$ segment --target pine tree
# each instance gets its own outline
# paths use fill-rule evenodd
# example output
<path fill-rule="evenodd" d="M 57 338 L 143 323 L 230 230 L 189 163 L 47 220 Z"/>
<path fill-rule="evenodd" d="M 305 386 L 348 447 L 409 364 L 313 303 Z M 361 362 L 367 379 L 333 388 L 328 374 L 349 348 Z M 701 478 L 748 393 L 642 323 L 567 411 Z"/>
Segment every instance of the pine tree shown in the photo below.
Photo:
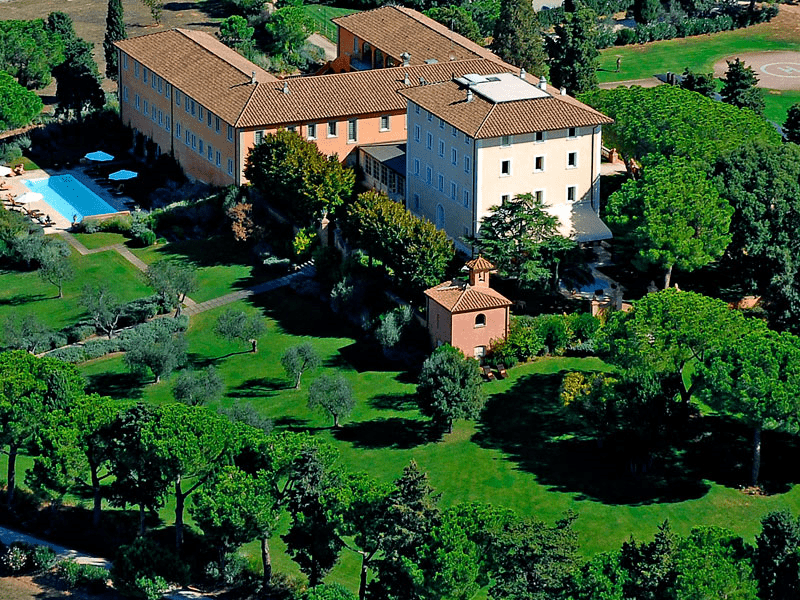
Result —
<path fill-rule="evenodd" d="M 502 0 L 501 5 L 500 15 L 496 23 L 491 50 L 507 62 L 537 75 L 546 75 L 546 67 L 543 41 L 539 28 L 538 18 L 529 0 Z"/>
<path fill-rule="evenodd" d="M 575 94 L 591 90 L 597 86 L 596 70 L 599 53 L 596 46 L 597 28 L 597 18 L 595 12 L 580 3 L 574 12 L 565 14 L 565 22 L 555 27 L 556 37 L 547 39 L 547 48 L 550 59 L 550 75 L 554 86 L 566 88 L 570 93 Z"/>
<path fill-rule="evenodd" d="M 800 144 L 800 103 L 796 103 L 789 108 L 786 121 L 783 126 L 783 133 L 787 141 L 792 142 L 796 144 Z"/>
<path fill-rule="evenodd" d="M 106 69 L 105 73 L 107 78 L 116 80 L 118 75 L 117 52 L 114 42 L 127 38 L 123 17 L 123 8 L 121 0 L 109 0 L 106 22 L 106 31 L 103 45 L 106 63 Z"/>
<path fill-rule="evenodd" d="M 749 108 L 759 115 L 763 113 L 765 105 L 760 91 L 756 86 L 759 80 L 751 68 L 746 65 L 737 57 L 734 61 L 727 61 L 728 67 L 725 78 L 721 80 L 724 84 L 721 93 L 722 101 L 741 108 Z"/>

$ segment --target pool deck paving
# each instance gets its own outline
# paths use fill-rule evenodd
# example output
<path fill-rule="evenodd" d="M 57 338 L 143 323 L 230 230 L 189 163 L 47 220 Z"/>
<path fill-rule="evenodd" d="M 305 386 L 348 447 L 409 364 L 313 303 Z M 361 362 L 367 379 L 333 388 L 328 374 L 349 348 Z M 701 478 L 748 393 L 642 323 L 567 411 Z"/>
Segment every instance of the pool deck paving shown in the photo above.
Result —
<path fill-rule="evenodd" d="M 115 196 L 86 173 L 87 166 L 75 166 L 65 169 L 52 169 L 48 171 L 40 169 L 28 171 L 18 176 L 0 178 L 10 189 L 0 191 L 0 197 L 5 201 L 29 191 L 24 182 L 28 180 L 44 179 L 53 176 L 70 175 L 102 199 L 117 211 L 128 211 L 133 204 L 133 200 L 124 196 Z M 49 234 L 69 230 L 72 226 L 71 215 L 63 215 L 43 200 L 24 205 L 24 207 L 12 207 L 6 204 L 6 208 L 12 210 L 26 211 L 36 210 L 51 217 L 52 225 L 44 227 L 44 233 Z"/>

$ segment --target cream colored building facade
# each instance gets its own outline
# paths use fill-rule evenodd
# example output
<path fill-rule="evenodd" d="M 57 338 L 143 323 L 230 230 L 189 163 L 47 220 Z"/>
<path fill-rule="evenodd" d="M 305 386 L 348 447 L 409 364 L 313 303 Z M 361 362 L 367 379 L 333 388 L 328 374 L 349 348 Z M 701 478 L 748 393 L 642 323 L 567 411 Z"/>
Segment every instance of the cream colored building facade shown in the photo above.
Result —
<path fill-rule="evenodd" d="M 579 242 L 588 242 L 611 238 L 611 233 L 598 217 L 601 138 L 601 125 L 611 120 L 542 82 L 534 83 L 524 73 L 520 76 L 506 72 L 487 76 L 471 75 L 441 83 L 427 84 L 399 92 L 408 98 L 407 187 L 407 207 L 416 214 L 430 220 L 452 237 L 459 248 L 469 252 L 470 248 L 461 238 L 479 234 L 480 224 L 491 208 L 516 195 L 530 193 L 541 198 L 552 213 L 560 217 L 562 234 Z"/>

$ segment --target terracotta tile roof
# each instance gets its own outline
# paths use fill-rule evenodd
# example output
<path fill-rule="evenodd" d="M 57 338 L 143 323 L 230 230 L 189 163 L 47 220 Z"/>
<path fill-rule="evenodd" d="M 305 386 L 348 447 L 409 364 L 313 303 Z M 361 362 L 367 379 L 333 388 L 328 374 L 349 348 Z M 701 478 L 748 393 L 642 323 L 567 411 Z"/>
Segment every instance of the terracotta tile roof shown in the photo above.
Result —
<path fill-rule="evenodd" d="M 318 121 L 327 119 L 406 110 L 406 99 L 398 94 L 396 90 L 418 85 L 420 76 L 426 81 L 442 81 L 472 73 L 487 75 L 498 71 L 498 63 L 483 59 L 468 60 L 403 67 L 388 68 L 337 74 L 291 78 L 281 81 L 259 84 L 236 125 L 240 127 L 253 127 Z M 282 93 L 284 81 L 288 85 L 289 94 Z M 409 87 L 404 83 L 407 74 L 410 83 Z"/>
<path fill-rule="evenodd" d="M 464 281 L 455 279 L 436 286 L 425 291 L 426 295 L 452 313 L 458 313 L 510 306 L 512 302 L 498 292 L 490 288 L 474 288 Z"/>
<path fill-rule="evenodd" d="M 489 271 L 495 269 L 495 266 L 489 261 L 480 254 L 478 257 L 469 261 L 465 265 L 469 270 L 483 271 Z"/>
<path fill-rule="evenodd" d="M 456 60 L 481 57 L 496 60 L 500 60 L 488 50 L 463 36 L 457 34 L 438 22 L 414 10 L 398 6 L 384 6 L 376 9 L 357 13 L 333 19 L 334 23 L 387 54 L 399 62 L 404 51 L 409 53 L 412 65 L 424 64 L 425 60 L 434 59 L 440 62 L 449 62 L 452 56 Z"/>
<path fill-rule="evenodd" d="M 278 81 L 275 77 L 226 46 L 214 37 L 204 32 L 181 29 L 173 29 L 119 41 L 114 44 L 124 52 L 229 123 L 235 123 L 257 86 L 251 84 L 251 74 L 255 72 L 257 82 L 264 83 Z"/>
<path fill-rule="evenodd" d="M 475 138 L 489 138 L 534 132 L 613 123 L 612 119 L 568 96 L 562 96 L 553 86 L 546 86 L 550 97 L 517 100 L 494 103 L 474 92 L 471 102 L 466 102 L 466 90 L 457 81 L 440 82 L 397 90 L 399 94 L 409 99 L 463 132 Z M 529 77 L 528 81 L 532 83 L 534 78 Z"/>

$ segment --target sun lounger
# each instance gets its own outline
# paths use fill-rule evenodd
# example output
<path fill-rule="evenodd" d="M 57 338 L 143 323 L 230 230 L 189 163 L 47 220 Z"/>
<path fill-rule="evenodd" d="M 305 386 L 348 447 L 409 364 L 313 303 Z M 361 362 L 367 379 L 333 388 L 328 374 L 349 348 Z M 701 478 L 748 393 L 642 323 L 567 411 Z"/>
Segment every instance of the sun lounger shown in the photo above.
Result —
<path fill-rule="evenodd" d="M 505 379 L 508 375 L 505 367 L 503 366 L 499 366 L 497 370 L 497 375 L 499 379 Z"/>
<path fill-rule="evenodd" d="M 484 377 L 489 381 L 493 381 L 495 380 L 495 376 L 490 366 L 486 365 L 485 366 L 481 367 Z"/>

